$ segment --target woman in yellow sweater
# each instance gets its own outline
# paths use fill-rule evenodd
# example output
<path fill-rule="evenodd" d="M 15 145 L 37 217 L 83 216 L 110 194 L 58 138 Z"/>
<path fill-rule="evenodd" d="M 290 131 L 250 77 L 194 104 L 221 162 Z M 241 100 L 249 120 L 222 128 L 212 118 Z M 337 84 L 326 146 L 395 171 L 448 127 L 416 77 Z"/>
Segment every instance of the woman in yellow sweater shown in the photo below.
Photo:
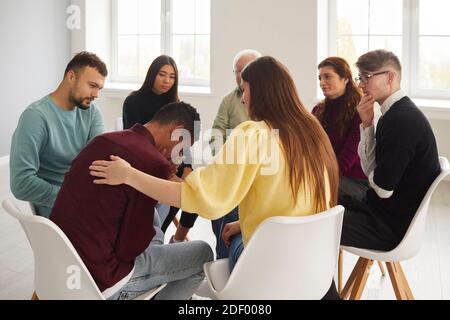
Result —
<path fill-rule="evenodd" d="M 159 179 L 132 168 L 125 160 L 112 156 L 112 161 L 95 161 L 90 168 L 92 176 L 100 177 L 94 183 L 115 185 L 125 183 L 160 202 L 179 207 L 188 212 L 194 212 L 207 219 L 218 219 L 240 205 L 239 223 L 227 229 L 226 241 L 233 235 L 242 232 L 244 246 L 251 237 L 257 226 L 269 216 L 298 216 L 315 214 L 336 205 L 339 179 L 336 157 L 327 135 L 316 118 L 305 109 L 298 96 L 294 82 L 287 68 L 277 60 L 267 56 L 258 59 L 248 65 L 242 73 L 243 103 L 252 121 L 247 121 L 235 128 L 227 141 L 210 165 L 195 170 L 181 183 Z"/>

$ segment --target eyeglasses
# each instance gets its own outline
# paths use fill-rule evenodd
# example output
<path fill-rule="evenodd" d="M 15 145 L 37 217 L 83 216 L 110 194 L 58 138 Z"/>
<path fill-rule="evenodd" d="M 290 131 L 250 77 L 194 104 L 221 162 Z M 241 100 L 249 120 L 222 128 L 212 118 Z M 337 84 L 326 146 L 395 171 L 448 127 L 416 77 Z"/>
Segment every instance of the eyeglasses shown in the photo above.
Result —
<path fill-rule="evenodd" d="M 374 76 L 388 73 L 389 71 L 381 71 L 376 73 L 370 74 L 359 74 L 359 76 L 355 78 L 355 81 L 358 82 L 362 82 L 363 84 L 367 84 L 371 77 L 372 78 Z"/>

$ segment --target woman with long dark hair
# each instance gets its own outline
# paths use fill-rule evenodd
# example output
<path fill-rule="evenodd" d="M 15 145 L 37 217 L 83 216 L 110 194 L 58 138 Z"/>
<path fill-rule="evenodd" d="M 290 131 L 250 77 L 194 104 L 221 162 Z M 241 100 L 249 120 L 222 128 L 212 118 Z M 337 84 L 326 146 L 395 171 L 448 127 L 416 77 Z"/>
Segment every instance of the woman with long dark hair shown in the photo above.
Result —
<path fill-rule="evenodd" d="M 123 110 L 123 129 L 129 129 L 137 123 L 142 124 L 149 122 L 160 109 L 167 104 L 179 101 L 178 92 L 178 69 L 176 63 L 172 57 L 165 55 L 161 55 L 152 62 L 149 68 L 144 82 L 140 89 L 131 93 L 124 101 Z M 179 236 L 184 239 L 190 228 L 194 225 L 197 215 L 189 214 L 183 212 L 180 219 Z M 191 158 L 189 151 L 186 155 L 187 160 L 178 167 L 176 174 L 179 178 L 184 178 L 192 171 Z M 161 229 L 165 232 L 173 218 L 180 209 L 177 207 L 171 207 L 170 210 L 162 224 Z M 175 241 L 173 237 L 171 241 Z M 160 211 L 165 209 L 160 208 Z"/>
<path fill-rule="evenodd" d="M 318 121 L 301 103 L 293 80 L 287 68 L 273 57 L 266 56 L 257 59 L 249 64 L 242 73 L 243 102 L 252 121 L 245 122 L 234 129 L 231 135 L 210 165 L 194 170 L 184 182 L 180 183 L 159 179 L 132 168 L 125 160 L 112 156 L 112 161 L 95 161 L 90 168 L 92 176 L 101 177 L 94 183 L 115 185 L 125 183 L 135 188 L 150 197 L 162 202 L 181 207 L 188 212 L 196 212 L 201 216 L 210 219 L 220 218 L 238 205 L 240 206 L 239 221 L 229 228 L 226 240 L 242 232 L 243 246 L 247 243 L 258 225 L 271 216 L 304 216 L 318 213 L 336 205 L 339 179 L 337 161 L 328 137 Z M 232 261 L 238 255 L 230 255 Z"/>
<path fill-rule="evenodd" d="M 178 94 L 178 70 L 175 61 L 169 56 L 165 55 L 161 55 L 154 60 L 150 66 L 143 84 L 139 90 L 133 92 L 125 99 L 123 107 L 123 129 L 128 129 L 137 123 L 144 124 L 151 120 L 156 112 L 164 106 L 169 103 L 175 102 L 179 101 Z"/>
<path fill-rule="evenodd" d="M 351 70 L 349 65 L 343 58 L 337 57 L 329 57 L 318 64 L 320 86 L 326 98 L 313 108 L 312 112 L 318 119 L 327 133 L 337 157 L 340 173 L 339 197 L 346 195 L 359 198 L 363 198 L 368 187 L 367 179 L 361 167 L 360 160 L 357 150 L 360 139 L 360 128 L 361 120 L 355 108 L 360 102 L 362 95 L 360 90 L 353 79 Z"/>

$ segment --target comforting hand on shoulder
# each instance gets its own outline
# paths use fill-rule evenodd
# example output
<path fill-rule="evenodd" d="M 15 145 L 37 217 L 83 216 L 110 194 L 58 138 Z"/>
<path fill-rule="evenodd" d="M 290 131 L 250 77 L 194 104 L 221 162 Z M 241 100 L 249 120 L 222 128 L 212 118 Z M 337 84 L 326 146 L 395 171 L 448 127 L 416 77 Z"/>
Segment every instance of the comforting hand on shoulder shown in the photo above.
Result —
<path fill-rule="evenodd" d="M 94 184 L 100 184 L 117 185 L 127 183 L 127 179 L 130 171 L 132 168 L 130 164 L 126 161 L 119 157 L 115 156 L 111 156 L 111 161 L 100 160 L 94 161 L 90 167 L 90 174 L 95 177 L 102 178 L 94 180 Z"/>

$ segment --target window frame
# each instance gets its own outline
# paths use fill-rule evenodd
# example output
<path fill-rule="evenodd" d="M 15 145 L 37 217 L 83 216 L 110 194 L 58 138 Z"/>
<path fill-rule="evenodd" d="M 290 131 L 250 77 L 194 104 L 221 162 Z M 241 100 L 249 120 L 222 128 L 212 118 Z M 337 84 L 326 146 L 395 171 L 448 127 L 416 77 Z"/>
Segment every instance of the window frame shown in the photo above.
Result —
<path fill-rule="evenodd" d="M 419 65 L 420 59 L 419 54 L 420 46 L 419 48 L 420 38 L 419 32 L 420 4 L 420 0 L 403 0 L 403 21 L 402 44 L 402 56 L 400 57 L 402 64 L 402 87 L 404 91 L 412 97 L 423 99 L 450 99 L 450 90 L 436 89 L 424 89 L 419 87 Z M 337 0 L 328 0 L 327 6 L 328 10 L 328 28 L 327 32 L 328 56 L 337 55 Z"/>
<path fill-rule="evenodd" d="M 111 58 L 112 62 L 112 71 L 111 76 L 112 82 L 123 83 L 140 83 L 144 80 L 141 76 L 127 77 L 118 75 L 118 0 L 112 0 L 112 34 Z M 160 45 L 161 49 L 161 54 L 165 54 L 172 56 L 173 49 L 172 45 L 173 41 L 172 35 L 173 25 L 173 0 L 161 0 L 161 34 L 160 32 L 161 41 Z M 211 77 L 211 71 L 210 71 L 209 80 L 196 78 L 185 78 L 179 77 L 178 82 L 179 86 L 194 87 L 210 87 Z M 209 55 L 211 58 L 211 47 L 210 45 Z M 211 30 L 209 34 L 211 44 Z M 193 33 L 194 37 L 199 34 Z M 139 50 L 138 52 L 138 60 L 139 58 Z M 211 61 L 210 63 L 210 68 L 211 70 Z"/>

